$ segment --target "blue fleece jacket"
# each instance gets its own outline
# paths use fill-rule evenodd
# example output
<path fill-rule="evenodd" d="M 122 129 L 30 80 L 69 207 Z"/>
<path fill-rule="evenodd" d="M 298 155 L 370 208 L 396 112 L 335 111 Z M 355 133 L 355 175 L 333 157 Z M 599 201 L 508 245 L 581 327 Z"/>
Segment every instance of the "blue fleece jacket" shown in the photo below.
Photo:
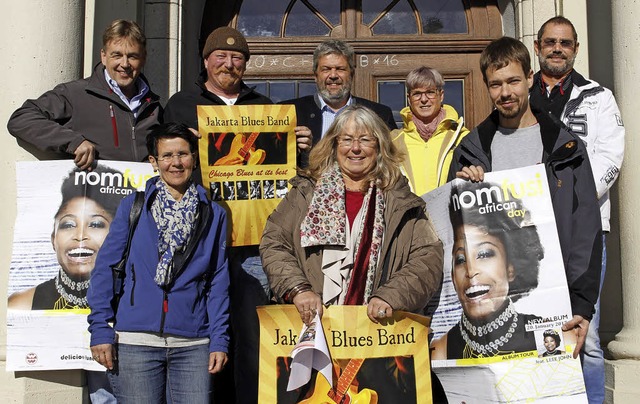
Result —
<path fill-rule="evenodd" d="M 226 249 L 227 220 L 225 211 L 218 205 L 207 200 L 205 190 L 198 185 L 199 205 L 195 233 L 186 249 L 174 256 L 174 267 L 177 273 L 173 281 L 165 290 L 155 283 L 154 278 L 159 257 L 158 250 L 158 229 L 149 209 L 157 193 L 156 182 L 158 178 L 154 177 L 147 182 L 144 203 L 140 218 L 132 239 L 124 284 L 124 293 L 120 301 L 113 328 L 109 323 L 114 321 L 114 313 L 111 304 L 114 294 L 112 267 L 120 260 L 127 241 L 129 215 L 134 199 L 134 194 L 125 197 L 119 207 L 108 234 L 98 254 L 95 267 L 92 272 L 87 296 L 91 312 L 88 318 L 92 346 L 108 343 L 114 344 L 116 331 L 161 333 L 191 338 L 210 337 L 210 352 L 228 352 L 229 338 L 228 328 L 229 316 L 229 276 Z"/>

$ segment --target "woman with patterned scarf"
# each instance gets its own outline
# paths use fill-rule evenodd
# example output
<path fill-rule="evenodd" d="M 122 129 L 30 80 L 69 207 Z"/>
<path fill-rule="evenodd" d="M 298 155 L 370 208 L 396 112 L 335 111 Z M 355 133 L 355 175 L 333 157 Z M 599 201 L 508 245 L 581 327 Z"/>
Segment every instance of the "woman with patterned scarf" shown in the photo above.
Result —
<path fill-rule="evenodd" d="M 129 216 L 134 200 L 134 195 L 126 197 L 121 204 L 97 259 L 95 269 L 91 276 L 88 297 L 91 313 L 88 318 L 93 358 L 109 370 L 109 377 L 118 402 L 182 403 L 208 403 L 211 391 L 210 374 L 219 372 L 226 363 L 229 341 L 228 329 L 229 303 L 228 295 L 229 279 L 225 248 L 227 224 L 225 210 L 207 200 L 205 190 L 191 180 L 192 172 L 197 166 L 198 139 L 185 125 L 163 124 L 147 136 L 149 160 L 159 175 L 148 180 L 141 214 L 131 241 L 123 293 L 115 313 L 112 307 L 114 292 L 112 268 L 123 256 L 129 230 Z"/>
<path fill-rule="evenodd" d="M 308 323 L 316 313 L 321 315 L 324 306 L 330 304 L 367 305 L 369 318 L 375 322 L 393 316 L 393 310 L 420 311 L 438 287 L 442 274 L 442 245 L 424 211 L 425 201 L 412 194 L 399 168 L 402 157 L 391 142 L 387 125 L 367 107 L 353 105 L 340 113 L 321 141 L 311 150 L 309 167 L 291 180 L 292 189 L 268 219 L 260 247 L 264 268 L 276 297 L 284 302 L 295 304 L 303 322 Z"/>
<path fill-rule="evenodd" d="M 443 256 L 442 245 L 425 213 L 425 202 L 410 191 L 407 181 L 398 167 L 403 157 L 392 144 L 387 126 L 376 114 L 366 107 L 355 105 L 348 107 L 339 114 L 325 135 L 309 154 L 309 166 L 290 181 L 292 188 L 268 219 L 262 238 L 260 250 L 264 268 L 275 296 L 282 302 L 295 304 L 303 322 L 308 324 L 317 312 L 321 317 L 324 305 L 366 305 L 369 319 L 374 322 L 393 317 L 395 309 L 419 313 L 439 287 L 442 274 Z M 415 393 L 406 390 L 398 372 L 397 388 L 380 385 L 376 378 L 385 373 L 388 365 L 398 369 L 404 368 L 395 362 L 367 360 L 358 373 L 358 382 L 361 388 L 367 387 L 376 389 L 379 402 L 410 402 Z"/>

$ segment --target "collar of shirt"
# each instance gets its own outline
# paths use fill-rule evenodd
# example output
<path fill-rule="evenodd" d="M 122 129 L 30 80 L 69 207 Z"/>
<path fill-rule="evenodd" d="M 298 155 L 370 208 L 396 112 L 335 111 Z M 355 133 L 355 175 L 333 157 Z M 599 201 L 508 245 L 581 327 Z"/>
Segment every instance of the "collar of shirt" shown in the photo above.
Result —
<path fill-rule="evenodd" d="M 346 104 L 342 107 L 339 110 L 335 111 L 331 108 L 328 105 L 319 94 L 316 94 L 318 104 L 322 113 L 322 137 L 324 135 L 335 119 L 338 114 L 348 106 L 354 104 L 355 102 L 354 98 L 350 95 L 349 99 L 348 99 Z"/>
<path fill-rule="evenodd" d="M 546 95 L 551 98 L 554 88 L 557 88 L 560 95 L 564 95 L 565 92 L 571 87 L 573 83 L 572 76 L 573 70 L 553 86 L 549 85 L 543 81 L 545 80 L 540 77 L 542 87 L 546 90 Z"/>
<path fill-rule="evenodd" d="M 109 86 L 129 108 L 137 119 L 138 108 L 142 105 L 142 100 L 143 98 L 149 90 L 149 87 L 146 82 L 139 77 L 136 80 L 136 85 L 139 90 L 137 94 L 133 97 L 129 99 L 125 96 L 119 87 L 117 82 L 110 77 L 106 69 L 105 68 L 104 73 L 106 82 Z"/>

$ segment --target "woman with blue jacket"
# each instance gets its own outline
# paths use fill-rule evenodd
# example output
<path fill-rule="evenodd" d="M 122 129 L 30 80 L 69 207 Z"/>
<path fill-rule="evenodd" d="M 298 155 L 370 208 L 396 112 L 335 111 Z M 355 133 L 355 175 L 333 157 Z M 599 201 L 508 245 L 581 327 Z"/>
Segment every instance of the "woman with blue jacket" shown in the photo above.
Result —
<path fill-rule="evenodd" d="M 219 372 L 226 363 L 229 341 L 228 327 L 229 313 L 229 276 L 225 250 L 227 221 L 225 211 L 216 204 L 207 200 L 205 190 L 191 180 L 192 171 L 197 167 L 197 139 L 186 126 L 171 123 L 160 126 L 148 135 L 147 142 L 150 162 L 159 175 L 147 181 L 141 215 L 131 241 L 123 292 L 116 312 L 111 308 L 115 293 L 112 268 L 122 257 L 126 247 L 129 229 L 129 215 L 135 199 L 133 194 L 123 199 L 106 239 L 98 255 L 87 296 L 91 312 L 88 318 L 92 353 L 95 360 L 107 368 L 118 403 L 180 403 L 208 403 L 211 391 L 210 374 Z"/>

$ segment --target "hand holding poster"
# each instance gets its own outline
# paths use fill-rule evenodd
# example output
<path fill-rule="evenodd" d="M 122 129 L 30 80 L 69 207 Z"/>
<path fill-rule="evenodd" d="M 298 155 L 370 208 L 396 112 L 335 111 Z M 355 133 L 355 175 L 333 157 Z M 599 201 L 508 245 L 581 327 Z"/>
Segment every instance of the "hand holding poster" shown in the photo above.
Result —
<path fill-rule="evenodd" d="M 72 160 L 41 162 L 18 162 L 16 167 L 17 187 L 17 210 L 11 266 L 9 270 L 7 328 L 7 370 L 91 369 L 100 370 L 105 369 L 93 360 L 90 353 L 86 317 L 89 311 L 86 300 L 86 293 L 98 251 L 102 245 L 121 199 L 128 194 L 144 188 L 146 180 L 154 175 L 149 163 L 137 163 L 102 161 L 91 171 L 79 171 Z"/>
<path fill-rule="evenodd" d="M 288 180 L 296 174 L 295 108 L 291 105 L 227 105 L 223 106 L 197 106 L 199 132 L 202 136 L 199 148 L 201 173 L 204 187 L 209 190 L 211 200 L 216 201 L 227 210 L 233 227 L 231 233 L 233 246 L 254 245 L 258 244 L 267 218 L 288 191 Z"/>
<path fill-rule="evenodd" d="M 260 382 L 259 401 L 267 403 L 340 403 L 345 395 L 353 403 L 432 403 L 427 341 L 428 335 L 427 318 L 410 313 L 394 312 L 393 319 L 377 324 L 368 319 L 366 306 L 330 306 L 324 312 L 321 323 L 333 364 L 333 385 L 329 385 L 326 378 L 320 373 L 314 374 L 309 383 L 294 391 L 286 391 L 292 369 L 291 352 L 298 343 L 298 332 L 301 324 L 300 315 L 294 305 L 275 305 L 257 308 L 260 321 Z"/>
<path fill-rule="evenodd" d="M 484 182 L 476 183 L 457 180 L 433 191 L 423 197 L 445 249 L 443 287 L 438 307 L 433 317 L 432 364 L 450 400 L 474 402 L 526 402 L 534 400 L 583 402 L 584 387 L 579 360 L 573 359 L 571 354 L 575 347 L 575 335 L 572 331 L 562 333 L 561 326 L 572 317 L 567 284 L 544 165 L 537 165 L 516 170 L 486 173 Z M 473 393 L 468 388 L 470 379 L 481 388 Z"/>

